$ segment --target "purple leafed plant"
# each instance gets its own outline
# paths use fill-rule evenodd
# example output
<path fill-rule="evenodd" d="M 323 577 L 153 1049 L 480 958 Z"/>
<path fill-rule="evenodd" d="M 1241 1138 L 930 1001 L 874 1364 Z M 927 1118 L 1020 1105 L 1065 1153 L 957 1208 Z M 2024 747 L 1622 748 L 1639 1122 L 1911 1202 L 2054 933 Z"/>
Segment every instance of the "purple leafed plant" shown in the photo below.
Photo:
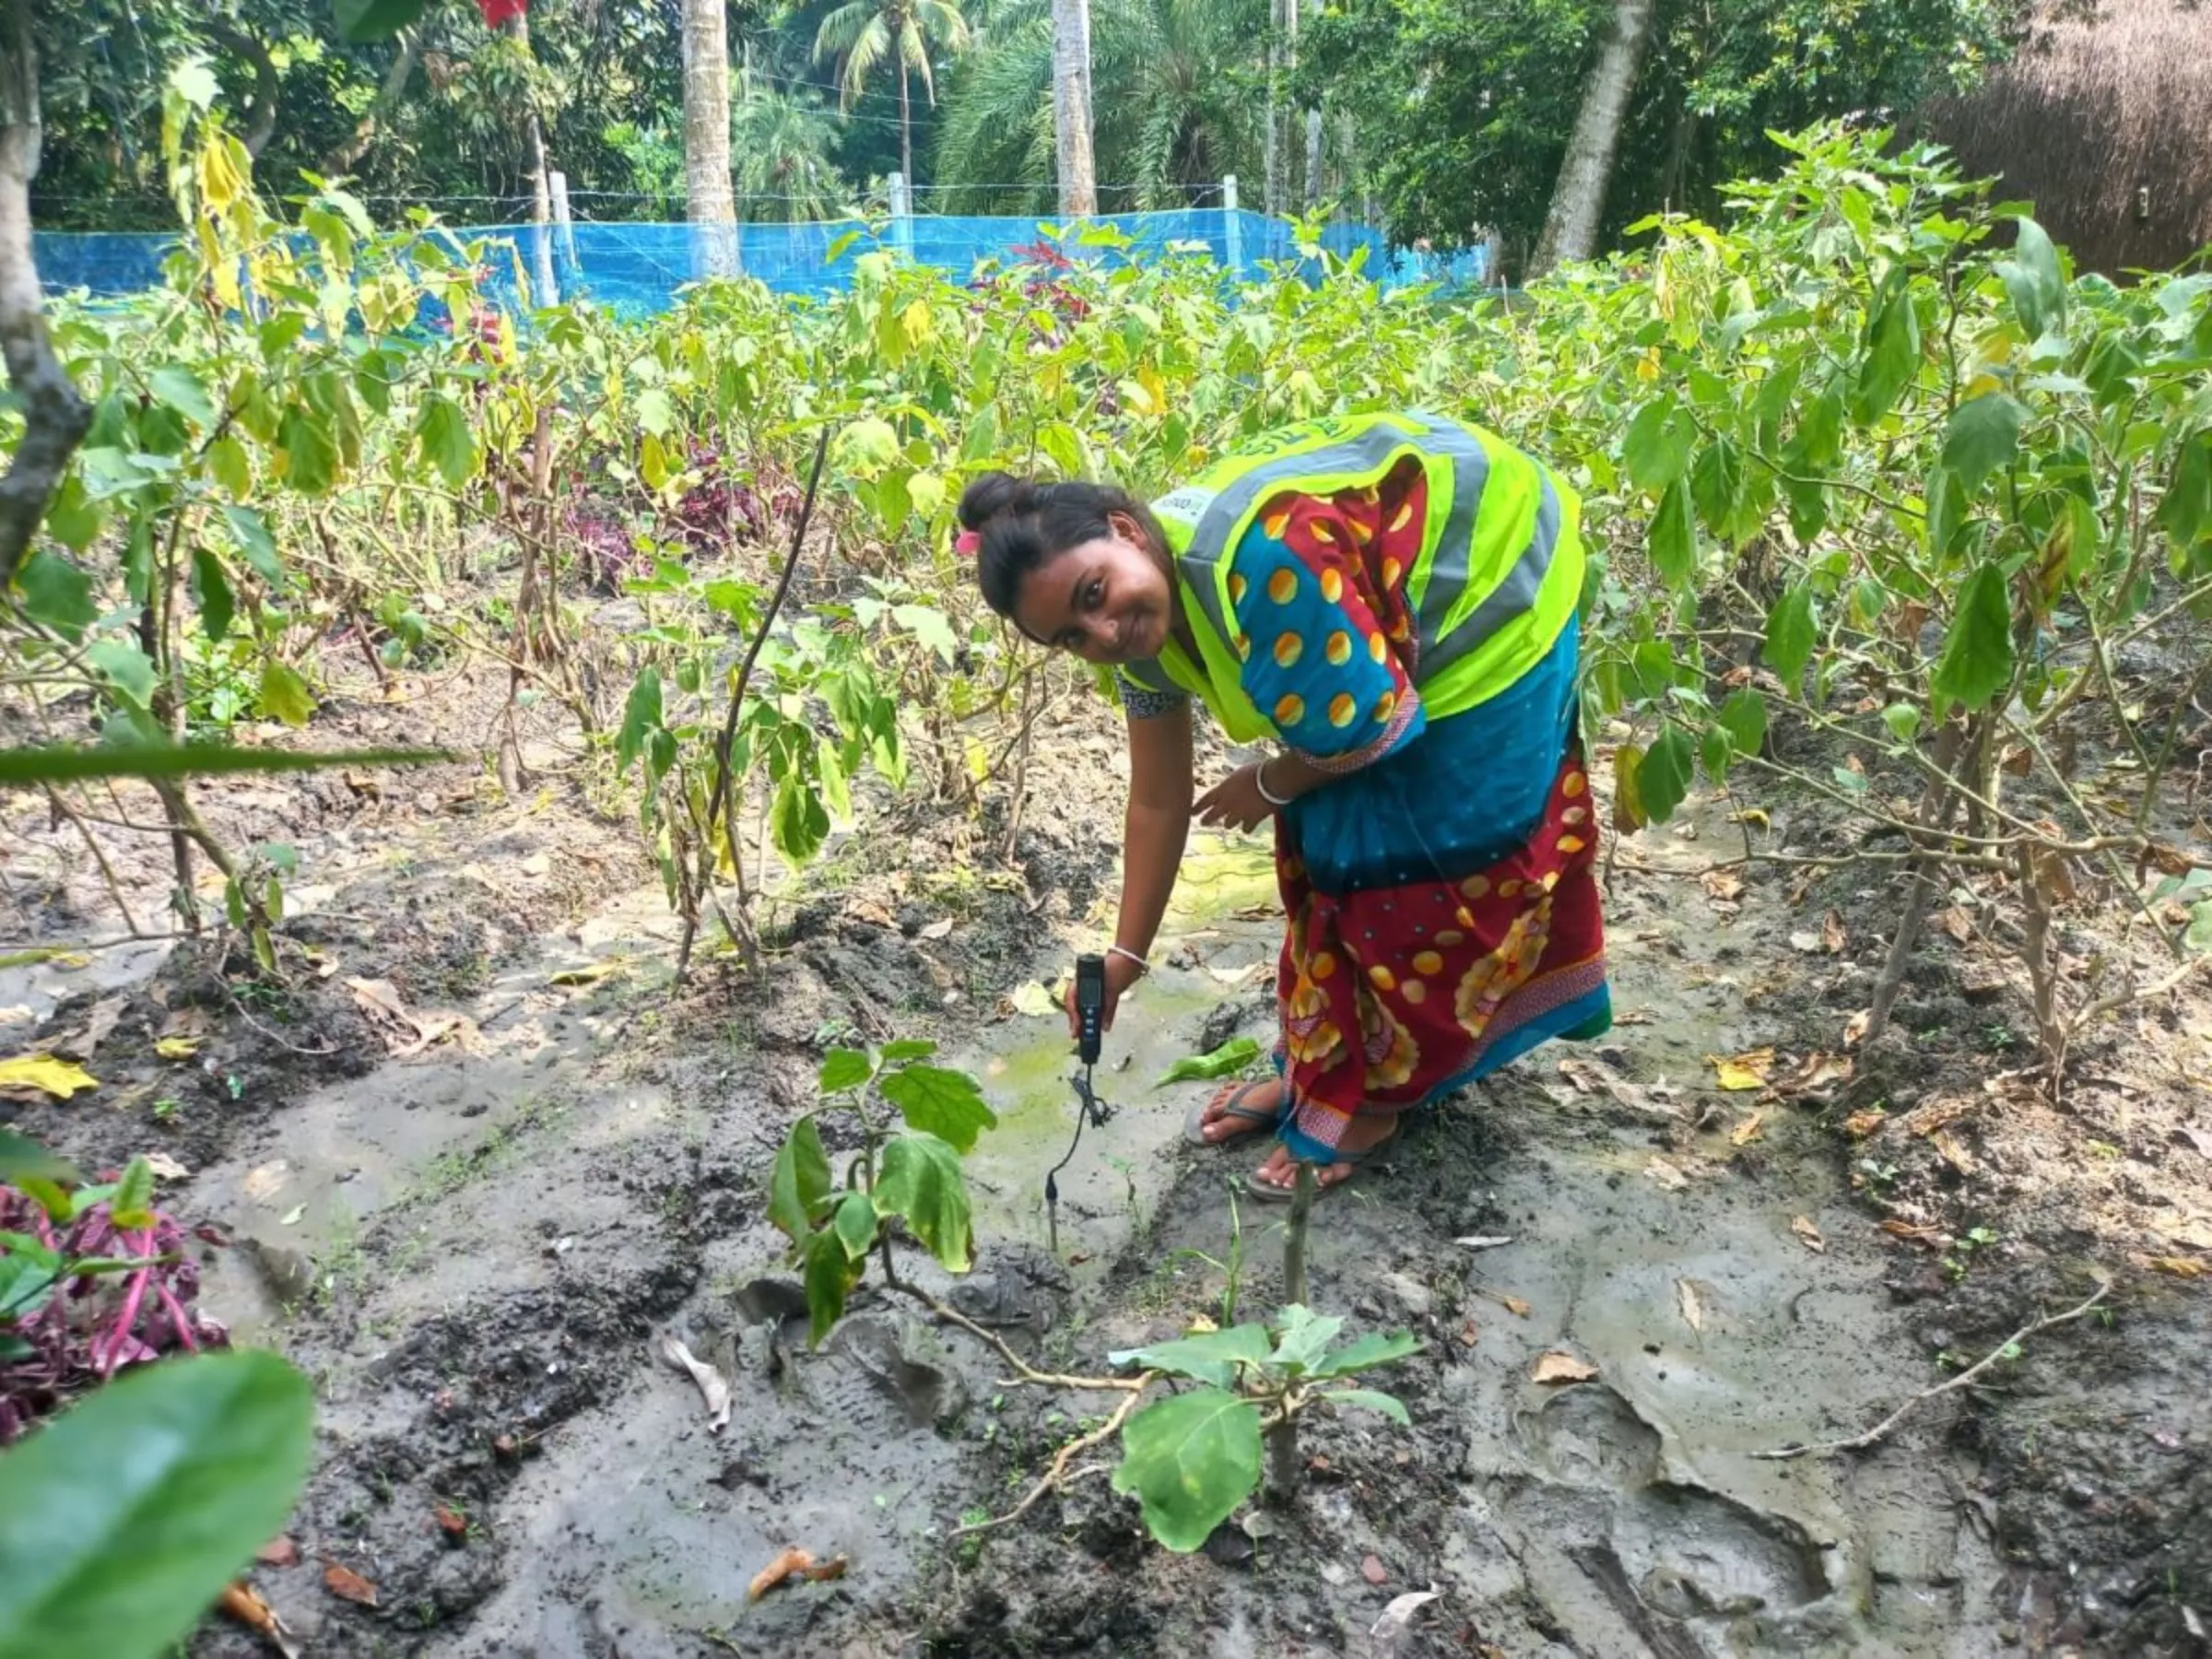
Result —
<path fill-rule="evenodd" d="M 10 1185 L 0 1184 L 0 1445 L 10 1443 L 33 1421 L 128 1365 L 151 1361 L 171 1351 L 227 1346 L 228 1333 L 218 1321 L 189 1310 L 198 1289 L 198 1271 L 187 1250 L 187 1232 L 176 1219 L 147 1206 L 133 1207 L 133 1177 L 144 1167 L 136 1163 L 118 1185 L 83 1189 L 71 1200 L 55 1195 L 69 1218 L 57 1220 L 40 1201 Z M 150 1189 L 150 1171 L 137 1185 Z"/>

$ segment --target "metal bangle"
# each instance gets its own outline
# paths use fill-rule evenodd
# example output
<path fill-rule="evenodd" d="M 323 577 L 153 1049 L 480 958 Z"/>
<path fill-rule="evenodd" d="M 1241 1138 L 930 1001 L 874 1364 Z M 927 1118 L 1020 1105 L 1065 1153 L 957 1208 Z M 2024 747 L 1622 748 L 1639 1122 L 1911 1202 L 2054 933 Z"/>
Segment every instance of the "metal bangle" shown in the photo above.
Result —
<path fill-rule="evenodd" d="M 1108 947 L 1108 955 L 1118 956 L 1133 962 L 1138 967 L 1141 972 L 1148 974 L 1152 966 L 1145 957 L 1135 952 L 1115 944 Z"/>
<path fill-rule="evenodd" d="M 1267 762 L 1263 759 L 1255 769 L 1254 781 L 1258 792 L 1265 802 L 1278 808 L 1286 808 L 1292 804 L 1292 798 L 1278 796 L 1270 791 L 1265 782 L 1265 769 Z"/>

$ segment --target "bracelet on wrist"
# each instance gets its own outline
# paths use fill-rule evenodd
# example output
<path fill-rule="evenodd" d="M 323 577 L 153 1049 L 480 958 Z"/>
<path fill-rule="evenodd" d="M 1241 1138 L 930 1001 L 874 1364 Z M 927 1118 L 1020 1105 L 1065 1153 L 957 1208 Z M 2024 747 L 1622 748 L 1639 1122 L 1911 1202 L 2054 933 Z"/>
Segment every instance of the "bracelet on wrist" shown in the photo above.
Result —
<path fill-rule="evenodd" d="M 1117 944 L 1109 947 L 1107 954 L 1126 959 L 1135 964 L 1142 974 L 1148 974 L 1151 966 L 1147 959 L 1140 954 Z"/>
<path fill-rule="evenodd" d="M 1264 801 L 1278 808 L 1285 808 L 1292 804 L 1292 798 L 1276 795 L 1266 785 L 1265 770 L 1267 762 L 1263 759 L 1255 769 L 1254 780 L 1257 790 Z"/>

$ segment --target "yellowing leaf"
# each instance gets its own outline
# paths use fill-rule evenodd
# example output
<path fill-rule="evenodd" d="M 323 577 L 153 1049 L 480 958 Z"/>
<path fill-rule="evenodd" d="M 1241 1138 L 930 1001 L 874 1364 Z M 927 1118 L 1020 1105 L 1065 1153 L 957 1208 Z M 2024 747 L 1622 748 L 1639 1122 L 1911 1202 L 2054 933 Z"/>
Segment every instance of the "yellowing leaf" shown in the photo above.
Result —
<path fill-rule="evenodd" d="M 1559 1384 L 1586 1381 L 1598 1376 L 1598 1368 L 1563 1351 L 1552 1350 L 1540 1355 L 1532 1372 L 1532 1380 L 1542 1384 Z"/>
<path fill-rule="evenodd" d="M 97 1088 L 99 1081 L 76 1065 L 41 1054 L 26 1054 L 0 1062 L 0 1089 L 36 1089 L 58 1099 L 68 1099 L 77 1092 Z"/>
<path fill-rule="evenodd" d="M 1763 1088 L 1775 1056 L 1775 1050 L 1770 1046 L 1729 1057 L 1708 1056 L 1708 1061 L 1715 1067 L 1719 1085 L 1724 1090 L 1739 1091 Z"/>
<path fill-rule="evenodd" d="M 201 1041 L 199 1037 L 171 1036 L 159 1039 L 154 1046 L 157 1055 L 164 1060 L 178 1061 L 190 1059 L 197 1053 Z"/>
<path fill-rule="evenodd" d="M 2189 1258 L 2171 1256 L 2147 1257 L 2147 1265 L 2155 1271 L 2174 1277 L 2192 1279 L 2204 1277 L 2206 1271 L 2203 1264 Z"/>
<path fill-rule="evenodd" d="M 1792 1230 L 1808 1249 L 1817 1253 L 1825 1253 L 1825 1241 L 1816 1225 L 1809 1218 L 1799 1216 L 1793 1218 L 1791 1225 Z"/>

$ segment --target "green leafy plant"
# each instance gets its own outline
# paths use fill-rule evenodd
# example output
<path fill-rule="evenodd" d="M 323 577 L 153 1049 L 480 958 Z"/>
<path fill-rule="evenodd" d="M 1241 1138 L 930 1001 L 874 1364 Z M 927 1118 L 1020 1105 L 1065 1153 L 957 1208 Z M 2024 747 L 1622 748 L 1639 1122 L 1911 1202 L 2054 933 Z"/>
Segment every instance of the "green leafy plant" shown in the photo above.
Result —
<path fill-rule="evenodd" d="M 772 1167 L 768 1205 L 769 1218 L 792 1241 L 792 1259 L 802 1267 L 814 1345 L 833 1328 L 875 1253 L 888 1283 L 898 1283 L 892 1247 L 893 1228 L 901 1226 L 948 1271 L 963 1274 L 971 1265 L 972 1215 L 960 1159 L 997 1120 L 971 1076 L 929 1064 L 935 1043 L 905 1041 L 866 1052 L 835 1048 L 824 1059 L 818 1080 L 822 1104 L 795 1122 Z M 857 1125 L 860 1143 L 839 1181 L 832 1171 L 819 1121 L 826 1112 L 839 1112 Z"/>
<path fill-rule="evenodd" d="M 1345 1321 L 1292 1304 L 1267 1324 L 1244 1324 L 1111 1355 L 1112 1362 L 1189 1379 L 1200 1386 L 1155 1402 L 1132 1415 L 1123 1428 L 1124 1456 L 1112 1476 L 1115 1491 L 1138 1497 L 1146 1527 L 1159 1543 L 1177 1552 L 1193 1551 L 1260 1487 L 1265 1445 L 1271 1494 L 1287 1500 L 1300 1479 L 1295 1425 L 1317 1401 L 1377 1411 L 1406 1427 L 1411 1419 L 1394 1396 L 1359 1386 L 1350 1380 L 1418 1352 L 1421 1344 L 1408 1335 L 1369 1335 L 1337 1346 Z"/>

